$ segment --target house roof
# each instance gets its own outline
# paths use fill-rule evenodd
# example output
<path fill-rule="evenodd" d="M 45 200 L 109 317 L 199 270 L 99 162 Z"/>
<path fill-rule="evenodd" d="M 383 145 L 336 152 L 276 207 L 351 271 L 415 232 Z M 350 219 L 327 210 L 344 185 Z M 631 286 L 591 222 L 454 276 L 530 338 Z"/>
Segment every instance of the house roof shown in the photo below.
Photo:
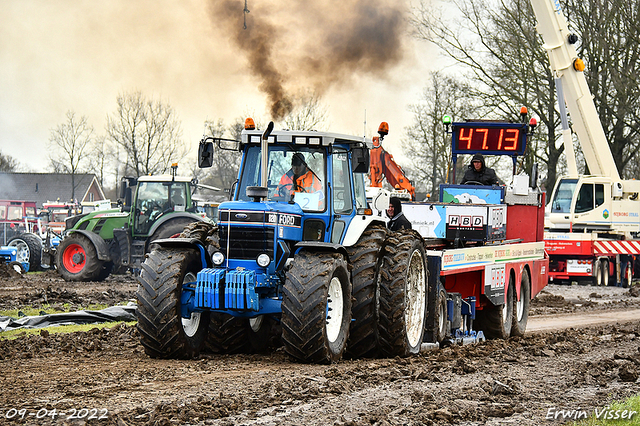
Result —
<path fill-rule="evenodd" d="M 95 175 L 93 174 L 76 174 L 74 179 L 75 185 L 75 193 L 72 189 L 72 176 L 68 174 L 52 173 L 0 173 L 0 199 L 6 199 L 28 201 L 35 201 L 40 208 L 44 202 L 60 200 L 62 202 L 71 200 L 73 194 L 74 198 L 79 202 L 84 201 L 87 196 L 90 189 L 94 186 L 99 195 L 94 201 L 105 199 L 104 193 Z"/>

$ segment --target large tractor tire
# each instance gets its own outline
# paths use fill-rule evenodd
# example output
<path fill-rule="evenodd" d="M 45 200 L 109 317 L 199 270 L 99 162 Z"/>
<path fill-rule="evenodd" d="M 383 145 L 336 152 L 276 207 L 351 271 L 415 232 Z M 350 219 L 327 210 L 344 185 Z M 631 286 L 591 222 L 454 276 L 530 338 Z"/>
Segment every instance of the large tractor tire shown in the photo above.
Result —
<path fill-rule="evenodd" d="M 186 218 L 179 218 L 168 221 L 159 226 L 149 238 L 147 242 L 147 252 L 149 252 L 153 249 L 158 247 L 157 246 L 152 244 L 153 240 L 168 238 L 172 237 L 172 236 L 181 234 L 189 224 L 193 223 L 193 220 Z"/>
<path fill-rule="evenodd" d="M 529 307 L 531 296 L 531 287 L 529 274 L 525 269 L 522 274 L 520 288 L 520 297 L 518 301 L 514 294 L 514 302 L 511 333 L 511 336 L 523 337 L 525 333 L 528 320 Z"/>
<path fill-rule="evenodd" d="M 430 289 L 428 296 L 428 308 L 426 328 L 426 332 L 425 336 L 427 341 L 431 343 L 440 343 L 446 338 L 449 330 L 449 322 L 447 314 L 447 303 L 446 292 L 442 284 L 438 281 L 434 288 Z"/>
<path fill-rule="evenodd" d="M 357 243 L 348 249 L 351 267 L 352 291 L 353 300 L 352 313 L 353 320 L 350 327 L 349 338 L 346 351 L 346 356 L 351 358 L 372 357 L 378 356 L 380 347 L 379 342 L 378 324 L 379 314 L 378 310 L 379 300 L 379 271 L 382 261 L 382 248 L 387 232 L 385 226 L 375 225 L 363 233 Z"/>
<path fill-rule="evenodd" d="M 193 313 L 189 319 L 181 318 L 181 300 L 183 284 L 189 282 L 195 282 L 197 273 L 201 267 L 199 251 L 191 249 L 160 248 L 151 252 L 142 265 L 137 294 L 138 307 L 137 312 L 138 322 L 137 326 L 145 352 L 153 358 L 179 358 L 188 359 L 198 356 L 205 343 L 209 319 L 209 312 Z"/>
<path fill-rule="evenodd" d="M 98 259 L 96 249 L 91 241 L 84 235 L 77 233 L 72 233 L 63 239 L 57 249 L 56 262 L 56 266 L 61 276 L 67 281 L 94 281 L 98 280 L 103 268 L 105 262 Z"/>
<path fill-rule="evenodd" d="M 263 315 L 252 319 L 240 318 L 225 314 L 211 313 L 211 316 L 206 344 L 206 348 L 210 351 L 216 353 L 228 354 L 245 353 L 258 353 L 266 351 L 269 346 L 271 335 L 271 331 L 274 323 L 272 319 Z"/>
<path fill-rule="evenodd" d="M 483 330 L 485 337 L 492 339 L 507 339 L 511 334 L 513 318 L 515 285 L 513 276 L 511 275 L 509 280 L 506 297 L 506 303 L 496 306 L 487 306 L 481 311 L 476 313 L 479 328 Z"/>
<path fill-rule="evenodd" d="M 425 330 L 427 306 L 427 283 L 428 275 L 425 250 L 421 238 L 413 231 L 403 231 L 391 234 L 387 238 L 381 270 L 380 301 L 380 333 L 382 353 L 386 356 L 405 356 L 418 353 L 422 344 Z"/>
<path fill-rule="evenodd" d="M 347 264 L 342 255 L 335 253 L 320 253 L 300 252 L 294 258 L 291 268 L 287 272 L 283 291 L 282 312 L 282 338 L 285 350 L 291 356 L 300 361 L 312 363 L 330 363 L 339 360 L 342 356 L 346 346 L 351 318 L 351 284 Z"/>
<path fill-rule="evenodd" d="M 37 235 L 30 233 L 24 233 L 13 237 L 8 241 L 7 245 L 12 246 L 17 248 L 17 261 L 29 263 L 29 272 L 37 271 L 41 270 L 41 261 L 43 242 Z"/>

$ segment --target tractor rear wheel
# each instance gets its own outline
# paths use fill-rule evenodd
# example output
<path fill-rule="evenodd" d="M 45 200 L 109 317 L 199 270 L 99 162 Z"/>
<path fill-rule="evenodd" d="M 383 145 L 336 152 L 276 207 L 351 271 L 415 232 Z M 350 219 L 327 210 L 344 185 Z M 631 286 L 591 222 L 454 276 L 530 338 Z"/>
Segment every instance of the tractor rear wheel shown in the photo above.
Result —
<path fill-rule="evenodd" d="M 16 261 L 29 263 L 29 272 L 37 271 L 41 270 L 42 241 L 37 235 L 30 233 L 24 233 L 11 238 L 6 245 L 12 246 L 17 248 L 17 256 Z"/>
<path fill-rule="evenodd" d="M 192 358 L 198 356 L 205 343 L 209 319 L 209 312 L 193 312 L 188 319 L 181 316 L 183 286 L 187 283 L 195 283 L 197 273 L 201 267 L 200 254 L 195 250 L 188 250 L 168 248 L 161 248 L 151 252 L 142 265 L 137 294 L 138 307 L 137 312 L 138 321 L 137 328 L 141 337 L 141 342 L 147 355 L 156 358 Z"/>
<path fill-rule="evenodd" d="M 522 274 L 520 288 L 520 299 L 517 301 L 514 293 L 514 297 L 513 318 L 512 322 L 511 335 L 522 337 L 525 333 L 528 320 L 528 316 L 530 301 L 530 280 L 528 272 L 525 269 Z"/>
<path fill-rule="evenodd" d="M 420 352 L 425 330 L 427 305 L 427 271 L 425 250 L 420 237 L 413 231 L 390 234 L 385 245 L 385 250 L 381 270 L 380 299 L 380 326 L 381 348 L 384 355 L 389 356 L 406 356 Z"/>
<path fill-rule="evenodd" d="M 514 302 L 514 280 L 512 275 L 509 280 L 507 291 L 506 300 L 504 304 L 496 306 L 491 305 L 486 307 L 481 311 L 476 314 L 479 319 L 479 327 L 483 330 L 486 337 L 492 339 L 507 339 L 511 333 Z"/>
<path fill-rule="evenodd" d="M 300 252 L 294 258 L 291 268 L 287 272 L 283 291 L 282 312 L 282 338 L 285 350 L 289 355 L 300 361 L 314 363 L 330 363 L 340 359 L 346 347 L 351 317 L 351 286 L 347 264 L 342 255 L 335 253 L 320 253 Z"/>
<path fill-rule="evenodd" d="M 158 227 L 147 241 L 147 252 L 150 252 L 152 249 L 157 247 L 157 245 L 152 245 L 152 241 L 159 239 L 169 238 L 175 235 L 180 235 L 187 226 L 194 221 L 186 218 L 178 218 L 166 222 Z"/>
<path fill-rule="evenodd" d="M 56 266 L 61 276 L 67 281 L 94 281 L 98 279 L 104 265 L 104 261 L 98 259 L 96 250 L 92 242 L 84 235 L 78 233 L 74 233 L 65 237 L 61 242 L 57 250 L 56 262 Z"/>
<path fill-rule="evenodd" d="M 379 352 L 378 320 L 379 316 L 379 271 L 382 259 L 382 248 L 387 232 L 385 226 L 375 225 L 363 233 L 357 243 L 348 249 L 352 269 L 351 274 L 353 288 L 352 293 L 353 299 L 352 316 L 354 320 L 351 324 L 350 329 L 346 355 L 351 358 L 370 357 L 376 357 Z"/>

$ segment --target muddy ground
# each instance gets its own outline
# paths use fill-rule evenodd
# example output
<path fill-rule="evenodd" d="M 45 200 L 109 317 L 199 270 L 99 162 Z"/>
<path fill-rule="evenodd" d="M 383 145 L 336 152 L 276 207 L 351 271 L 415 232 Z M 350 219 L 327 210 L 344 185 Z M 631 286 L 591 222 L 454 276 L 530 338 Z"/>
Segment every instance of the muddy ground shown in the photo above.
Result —
<path fill-rule="evenodd" d="M 594 325 L 576 329 L 569 322 L 555 332 L 529 333 L 524 337 L 442 349 L 407 358 L 342 361 L 333 365 L 305 365 L 291 361 L 280 349 L 267 354 L 241 355 L 203 354 L 200 359 L 187 361 L 149 359 L 143 352 L 135 327 L 119 326 L 109 329 L 69 334 L 43 333 L 0 342 L 0 424 L 210 425 L 421 425 L 444 424 L 483 425 L 498 424 L 535 425 L 559 422 L 563 412 L 575 416 L 603 411 L 609 402 L 640 393 L 640 325 L 637 321 Z M 64 283 L 54 272 L 25 277 L 0 277 L 0 309 L 69 303 L 78 309 L 93 303 L 115 304 L 135 298 L 136 281 L 130 276 L 113 276 L 102 283 Z M 532 302 L 531 314 L 535 320 L 598 311 L 620 312 L 640 309 L 640 298 L 636 289 L 604 288 L 550 285 Z"/>

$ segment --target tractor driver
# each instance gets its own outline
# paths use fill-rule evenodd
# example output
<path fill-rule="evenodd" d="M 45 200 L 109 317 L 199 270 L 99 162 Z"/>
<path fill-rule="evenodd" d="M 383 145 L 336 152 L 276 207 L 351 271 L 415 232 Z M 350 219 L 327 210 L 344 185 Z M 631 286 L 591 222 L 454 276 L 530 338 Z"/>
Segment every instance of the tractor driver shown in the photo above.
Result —
<path fill-rule="evenodd" d="M 291 169 L 282 176 L 280 180 L 277 192 L 277 195 L 284 197 L 290 196 L 296 192 L 313 193 L 322 190 L 322 184 L 319 178 L 308 167 L 305 161 L 304 156 L 300 153 L 295 153 L 292 158 L 291 165 Z"/>

